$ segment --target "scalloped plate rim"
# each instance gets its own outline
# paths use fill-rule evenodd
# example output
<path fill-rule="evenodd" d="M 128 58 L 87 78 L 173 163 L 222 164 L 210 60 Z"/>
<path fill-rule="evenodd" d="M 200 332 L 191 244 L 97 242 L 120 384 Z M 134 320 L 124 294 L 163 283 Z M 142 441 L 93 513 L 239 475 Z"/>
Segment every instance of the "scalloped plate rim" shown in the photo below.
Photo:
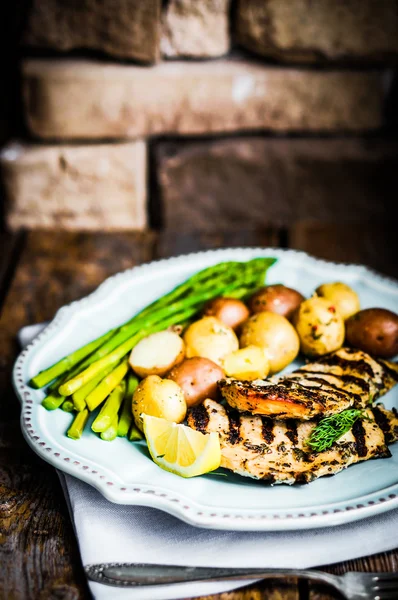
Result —
<path fill-rule="evenodd" d="M 116 503 L 151 507 L 160 509 L 192 525 L 205 528 L 248 531 L 280 531 L 316 528 L 339 525 L 383 513 L 398 507 L 398 484 L 391 486 L 389 497 L 369 504 L 323 512 L 316 508 L 308 515 L 301 514 L 306 509 L 300 509 L 300 514 L 271 514 L 271 508 L 261 512 L 259 509 L 240 511 L 226 509 L 217 514 L 214 508 L 199 504 L 184 496 L 174 493 L 168 496 L 163 488 L 156 486 L 142 486 L 138 488 L 131 484 L 122 485 L 107 481 L 108 477 L 99 474 L 95 465 L 90 465 L 90 459 L 83 467 L 80 461 L 74 461 L 70 458 L 50 453 L 46 442 L 32 432 L 31 420 L 34 390 L 26 385 L 21 379 L 24 363 L 31 354 L 51 339 L 51 332 L 55 332 L 83 306 L 106 295 L 107 291 L 119 281 L 146 271 L 155 271 L 164 263 L 174 267 L 188 260 L 242 253 L 252 254 L 259 253 L 269 253 L 273 256 L 291 256 L 318 267 L 346 268 L 359 275 L 368 276 L 379 285 L 398 295 L 398 281 L 363 265 L 350 263 L 334 262 L 316 258 L 302 251 L 269 247 L 247 247 L 243 248 L 224 248 L 196 252 L 149 262 L 124 270 L 106 279 L 90 294 L 59 309 L 50 323 L 19 355 L 14 364 L 12 382 L 22 405 L 21 418 L 21 427 L 25 440 L 38 455 L 53 466 L 91 485 L 110 501 Z M 332 507 L 339 503 L 332 503 Z"/>

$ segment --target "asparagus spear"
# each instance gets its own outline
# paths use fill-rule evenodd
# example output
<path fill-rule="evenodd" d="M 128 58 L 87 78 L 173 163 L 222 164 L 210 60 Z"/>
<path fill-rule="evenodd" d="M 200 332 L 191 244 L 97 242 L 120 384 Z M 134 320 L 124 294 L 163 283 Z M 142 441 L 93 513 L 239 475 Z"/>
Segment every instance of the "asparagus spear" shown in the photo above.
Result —
<path fill-rule="evenodd" d="M 87 406 L 86 401 L 86 397 L 98 386 L 105 376 L 107 376 L 115 367 L 111 366 L 96 377 L 91 380 L 85 385 L 76 391 L 72 396 L 73 403 L 77 411 L 83 411 Z"/>
<path fill-rule="evenodd" d="M 127 359 L 120 363 L 117 367 L 106 376 L 102 380 L 99 384 L 86 398 L 87 407 L 91 411 L 95 410 L 123 380 L 129 368 Z M 123 381 L 123 386 L 125 385 Z"/>
<path fill-rule="evenodd" d="M 65 400 L 65 396 L 60 395 L 58 392 L 54 391 L 45 398 L 43 400 L 41 404 L 47 410 L 54 410 L 59 408 Z"/>
<path fill-rule="evenodd" d="M 169 315 L 183 308 L 199 306 L 203 302 L 218 294 L 236 294 L 236 297 L 249 294 L 255 281 L 262 284 L 267 267 L 274 263 L 276 259 L 258 258 L 245 263 L 227 262 L 212 266 L 194 275 L 185 282 L 146 308 L 121 327 L 111 333 L 110 337 L 84 360 L 78 370 L 84 369 L 85 378 L 83 383 L 79 378 L 79 374 L 74 377 L 70 374 L 67 383 L 62 382 L 60 389 L 61 395 L 69 395 L 77 390 L 94 376 L 90 366 L 95 365 L 94 372 L 99 375 L 103 369 L 102 358 L 113 356 L 110 363 L 113 367 L 117 360 L 113 351 L 119 351 L 121 346 L 137 334 L 143 327 L 148 328 L 150 324 L 162 323 L 162 327 L 147 331 L 147 334 L 157 331 L 170 325 L 170 323 L 164 325 L 165 312 Z M 75 356 L 78 352 L 83 353 L 83 348 L 62 359 L 64 371 L 70 367 L 70 358 Z M 187 300 L 181 300 L 170 306 L 170 301 L 183 297 Z M 69 384 L 77 377 L 78 381 L 78 386 L 75 381 L 71 391 Z M 191 311 L 186 318 L 190 318 L 196 311 Z M 143 318 L 151 314 L 150 320 Z M 198 286 L 201 293 L 196 293 Z M 188 299 L 190 292 L 193 297 Z M 233 282 L 228 285 L 227 280 Z M 83 408 L 81 402 L 78 407 Z"/>
<path fill-rule="evenodd" d="M 169 326 L 184 320 L 195 314 L 196 309 L 189 309 L 184 312 L 166 319 L 153 327 L 146 329 L 142 329 L 132 337 L 116 348 L 113 352 L 94 363 L 78 375 L 67 382 L 60 386 L 59 392 L 67 396 L 71 395 L 94 377 L 101 373 L 110 366 L 114 366 L 127 354 L 131 351 L 138 341 L 151 333 L 165 329 Z M 90 406 L 88 398 L 86 400 L 90 410 L 94 410 Z"/>
<path fill-rule="evenodd" d="M 65 399 L 61 406 L 62 410 L 70 413 L 74 411 L 75 409 L 74 405 L 72 401 L 68 399 Z"/>
<path fill-rule="evenodd" d="M 111 424 L 105 431 L 101 432 L 100 436 L 102 440 L 107 441 L 112 441 L 117 437 L 118 425 L 118 415 L 116 414 L 113 419 Z"/>
<path fill-rule="evenodd" d="M 124 381 L 123 381 L 113 389 L 98 415 L 91 426 L 92 430 L 96 432 L 104 432 L 113 423 L 114 419 L 117 415 L 124 398 L 126 386 Z M 116 435 L 117 433 L 117 423 L 116 425 Z"/>
<path fill-rule="evenodd" d="M 78 412 L 70 427 L 67 432 L 67 436 L 73 439 L 78 440 L 82 435 L 85 426 L 88 420 L 89 416 L 89 412 L 86 408 L 84 411 Z"/>
<path fill-rule="evenodd" d="M 66 397 L 59 394 L 58 389 L 59 386 L 70 378 L 78 374 L 84 363 L 79 363 L 77 367 L 76 367 L 70 371 L 68 371 L 66 375 L 58 377 L 48 388 L 49 393 L 46 398 L 42 401 L 42 405 L 48 410 L 53 410 L 58 408 L 63 405 L 63 403 L 66 399 Z M 83 410 L 86 406 L 85 402 L 83 403 L 74 403 L 77 412 Z"/>
<path fill-rule="evenodd" d="M 105 356 L 131 336 L 135 332 L 130 330 L 130 325 L 137 326 L 142 318 L 156 310 L 169 305 L 171 301 L 185 296 L 199 284 L 207 283 L 208 287 L 212 285 L 214 280 L 225 273 L 230 275 L 234 273 L 239 277 L 239 272 L 252 266 L 265 265 L 269 259 L 255 259 L 246 263 L 232 262 L 221 263 L 207 268 L 194 275 L 185 282 L 147 307 L 124 325 L 116 330 L 111 331 L 67 356 L 51 367 L 40 373 L 31 380 L 31 386 L 36 387 L 42 387 L 66 371 L 86 357 L 91 354 L 83 364 L 85 368 L 97 360 Z M 120 336 L 123 331 L 125 335 Z"/>
<path fill-rule="evenodd" d="M 108 339 L 112 336 L 114 330 L 112 330 L 68 355 L 47 369 L 42 371 L 37 375 L 31 379 L 30 383 L 31 387 L 40 388 L 45 386 L 59 376 L 74 366 L 89 354 L 104 343 Z"/>
<path fill-rule="evenodd" d="M 236 279 L 227 287 L 225 281 L 216 287 L 213 287 L 211 291 L 194 295 L 189 299 L 184 301 L 180 301 L 170 306 L 165 306 L 158 311 L 156 315 L 140 324 L 139 332 L 137 332 L 119 345 L 111 352 L 106 356 L 99 360 L 94 362 L 86 369 L 76 376 L 60 386 L 59 392 L 67 396 L 75 392 L 89 381 L 100 373 L 107 367 L 116 363 L 132 349 L 140 339 L 151 333 L 165 329 L 169 326 L 189 318 L 195 314 L 199 306 L 207 300 L 221 293 L 236 289 L 240 286 L 240 280 Z M 260 263 L 256 259 L 254 271 L 253 267 L 250 263 L 246 270 L 246 278 L 253 283 L 253 271 L 255 279 L 258 279 L 258 272 L 264 268 L 263 261 Z M 127 328 L 119 332 L 111 339 L 112 344 L 119 342 L 126 337 L 126 332 L 130 333 L 130 328 Z M 171 313 L 170 318 L 164 318 Z M 248 272 L 250 276 L 248 279 Z"/>
<path fill-rule="evenodd" d="M 145 438 L 143 434 L 137 427 L 133 421 L 130 429 L 128 437 L 129 441 L 139 441 Z"/>
<path fill-rule="evenodd" d="M 132 420 L 132 397 L 134 392 L 138 385 L 139 381 L 137 377 L 130 373 L 127 380 L 126 390 L 121 413 L 118 424 L 117 435 L 120 437 L 126 437 L 128 433 Z"/>
<path fill-rule="evenodd" d="M 173 292 L 163 297 L 142 311 L 132 319 L 117 329 L 112 337 L 107 341 L 80 366 L 84 369 L 101 358 L 109 354 L 120 345 L 129 339 L 140 330 L 143 326 L 147 327 L 151 324 L 155 324 L 162 320 L 166 311 L 169 316 L 179 309 L 173 305 L 166 302 L 167 298 L 169 302 L 174 298 L 175 294 L 180 288 L 176 288 Z M 208 289 L 209 284 L 214 292 L 205 298 L 208 299 L 214 296 L 223 288 L 219 282 L 219 290 L 214 290 L 215 281 L 210 281 L 205 285 L 201 286 L 201 291 Z M 227 276 L 232 280 L 236 279 L 234 270 Z M 199 305 L 201 302 L 200 298 L 195 302 Z M 150 313 L 150 321 L 147 320 Z M 190 289 L 186 287 L 187 293 Z M 250 263 L 241 263 L 244 265 Z M 185 287 L 184 283 L 181 287 Z M 235 263 L 230 264 L 235 265 Z"/>

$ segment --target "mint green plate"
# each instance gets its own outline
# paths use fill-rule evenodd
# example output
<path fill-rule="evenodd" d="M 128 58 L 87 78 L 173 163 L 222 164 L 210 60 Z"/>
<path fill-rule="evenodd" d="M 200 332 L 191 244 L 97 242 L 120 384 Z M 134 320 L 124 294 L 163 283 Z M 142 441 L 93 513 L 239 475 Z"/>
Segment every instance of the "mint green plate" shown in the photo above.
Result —
<path fill-rule="evenodd" d="M 111 443 L 102 441 L 88 429 L 79 441 L 70 440 L 65 434 L 71 421 L 71 415 L 60 410 L 48 412 L 41 405 L 44 393 L 26 386 L 31 377 L 74 349 L 127 320 L 140 309 L 200 269 L 224 260 L 246 260 L 256 256 L 275 256 L 279 261 L 269 270 L 268 283 L 281 282 L 299 290 L 308 297 L 321 282 L 341 280 L 348 283 L 358 292 L 363 308 L 375 306 L 398 311 L 398 283 L 383 277 L 361 266 L 328 263 L 296 251 L 261 248 L 241 249 L 237 248 L 203 252 L 151 263 L 121 273 L 107 280 L 91 295 L 60 309 L 51 323 L 19 356 L 14 367 L 14 385 L 22 404 L 21 425 L 26 440 L 36 453 L 55 467 L 92 485 L 111 502 L 154 507 L 165 511 L 193 525 L 215 529 L 269 531 L 316 528 L 336 525 L 369 517 L 398 507 L 398 443 L 391 446 L 392 458 L 373 460 L 355 465 L 332 477 L 322 478 L 304 486 L 273 486 L 230 474 L 226 477 L 208 475 L 187 480 L 161 470 L 150 459 L 144 444 L 133 444 L 120 437 Z M 387 408 L 398 407 L 398 385 L 383 398 Z M 289 370 L 297 366 L 297 362 L 289 366 Z"/>

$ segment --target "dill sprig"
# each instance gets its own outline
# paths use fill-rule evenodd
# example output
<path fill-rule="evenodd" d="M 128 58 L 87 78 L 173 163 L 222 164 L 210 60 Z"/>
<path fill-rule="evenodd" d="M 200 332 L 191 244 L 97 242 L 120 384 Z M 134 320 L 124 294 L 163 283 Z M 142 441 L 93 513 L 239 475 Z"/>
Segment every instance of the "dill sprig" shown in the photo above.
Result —
<path fill-rule="evenodd" d="M 342 436 L 351 429 L 355 422 L 360 418 L 364 416 L 364 411 L 359 409 L 347 409 L 340 413 L 323 418 L 318 424 L 312 432 L 306 444 L 313 450 L 317 452 L 321 452 L 329 448 Z"/>

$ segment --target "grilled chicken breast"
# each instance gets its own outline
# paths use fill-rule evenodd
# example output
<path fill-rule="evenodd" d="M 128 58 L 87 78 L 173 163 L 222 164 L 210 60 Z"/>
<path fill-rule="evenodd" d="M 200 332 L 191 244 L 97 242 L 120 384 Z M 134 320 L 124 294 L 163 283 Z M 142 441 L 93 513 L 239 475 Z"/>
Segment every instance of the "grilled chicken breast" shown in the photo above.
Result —
<path fill-rule="evenodd" d="M 293 484 L 297 482 L 307 483 L 321 476 L 335 474 L 352 464 L 372 458 L 385 458 L 391 456 L 387 443 L 398 440 L 398 412 L 387 410 L 381 405 L 365 411 L 370 420 L 358 420 L 350 431 L 343 436 L 328 450 L 318 453 L 309 451 L 305 443 L 317 423 L 313 421 L 275 420 L 261 416 L 243 415 L 212 400 L 207 399 L 202 405 L 191 409 L 188 418 L 188 426 L 204 433 L 219 432 L 222 458 L 221 466 L 243 476 L 275 483 Z"/>
<path fill-rule="evenodd" d="M 285 419 L 297 418 L 303 420 L 312 419 L 318 415 L 326 416 L 339 412 L 349 407 L 364 408 L 391 389 L 398 381 L 398 364 L 381 360 L 376 360 L 363 351 L 346 348 L 341 349 L 280 378 L 250 382 L 227 379 L 219 381 L 219 387 L 222 395 L 231 407 L 243 412 Z"/>

